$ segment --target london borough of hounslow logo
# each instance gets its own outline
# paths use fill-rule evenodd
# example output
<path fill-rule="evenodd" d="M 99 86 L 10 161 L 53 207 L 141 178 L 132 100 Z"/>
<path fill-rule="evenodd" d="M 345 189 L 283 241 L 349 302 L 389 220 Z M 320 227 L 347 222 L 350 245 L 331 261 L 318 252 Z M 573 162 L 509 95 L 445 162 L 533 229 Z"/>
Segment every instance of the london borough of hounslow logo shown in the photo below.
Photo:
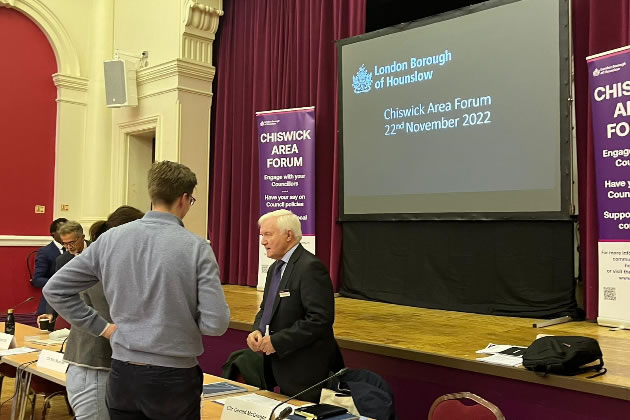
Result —
<path fill-rule="evenodd" d="M 601 72 L 602 71 L 598 68 L 595 68 L 593 72 L 593 76 L 599 76 Z"/>
<path fill-rule="evenodd" d="M 357 73 L 353 77 L 353 84 L 352 84 L 355 94 L 366 93 L 370 91 L 372 87 L 372 73 L 367 71 L 364 64 L 362 64 L 359 69 Z"/>

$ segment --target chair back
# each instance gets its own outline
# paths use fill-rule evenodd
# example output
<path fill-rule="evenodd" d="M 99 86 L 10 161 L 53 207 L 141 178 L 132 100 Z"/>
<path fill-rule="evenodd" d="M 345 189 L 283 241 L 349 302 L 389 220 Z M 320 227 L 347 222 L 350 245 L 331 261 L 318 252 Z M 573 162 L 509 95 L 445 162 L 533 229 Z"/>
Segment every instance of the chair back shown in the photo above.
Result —
<path fill-rule="evenodd" d="M 33 250 L 27 255 L 26 260 L 26 264 L 29 275 L 29 280 L 30 282 L 33 278 L 35 267 L 35 263 L 36 257 L 38 250 Z"/>
<path fill-rule="evenodd" d="M 467 392 L 447 394 L 437 398 L 433 403 L 430 409 L 428 417 L 429 420 L 449 420 L 453 419 L 482 420 L 506 420 L 499 408 L 493 404 L 473 393 Z M 473 404 L 464 404 L 461 400 L 467 400 Z"/>

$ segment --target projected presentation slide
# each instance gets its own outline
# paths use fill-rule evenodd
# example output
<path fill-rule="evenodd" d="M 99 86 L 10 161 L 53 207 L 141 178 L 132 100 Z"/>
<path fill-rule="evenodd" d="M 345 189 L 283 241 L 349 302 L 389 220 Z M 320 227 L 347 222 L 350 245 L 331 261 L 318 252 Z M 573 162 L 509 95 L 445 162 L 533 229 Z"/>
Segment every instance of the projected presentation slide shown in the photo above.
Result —
<path fill-rule="evenodd" d="M 409 28 L 386 29 L 387 34 L 365 35 L 340 42 L 340 99 L 342 128 L 343 174 L 343 215 L 386 214 L 532 212 L 552 212 L 561 210 L 561 111 L 560 2 L 556 0 L 521 0 L 488 8 L 432 23 L 411 23 Z"/>

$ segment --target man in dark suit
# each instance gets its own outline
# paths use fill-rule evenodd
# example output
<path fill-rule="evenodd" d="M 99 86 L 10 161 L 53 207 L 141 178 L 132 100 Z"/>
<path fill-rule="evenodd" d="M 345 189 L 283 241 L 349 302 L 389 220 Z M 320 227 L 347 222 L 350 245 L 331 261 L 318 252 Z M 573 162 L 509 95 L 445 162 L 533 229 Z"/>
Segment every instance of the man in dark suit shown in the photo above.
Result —
<path fill-rule="evenodd" d="M 287 395 L 293 395 L 326 378 L 331 373 L 343 367 L 343 360 L 333 334 L 334 312 L 334 300 L 332 283 L 327 269 L 319 259 L 300 245 L 302 235 L 299 218 L 289 211 L 279 210 L 263 215 L 259 220 L 261 243 L 265 248 L 268 257 L 276 260 L 268 270 L 263 300 L 254 322 L 254 329 L 247 339 L 248 346 L 252 351 L 264 353 L 265 379 L 270 390 L 276 384 L 280 385 L 281 392 Z M 320 388 L 304 394 L 301 399 L 315 402 L 319 401 Z"/>
<path fill-rule="evenodd" d="M 59 227 L 64 223 L 67 222 L 67 218 L 58 218 L 51 223 L 50 228 L 50 233 L 53 239 L 49 244 L 39 249 L 36 256 L 34 274 L 31 283 L 34 287 L 43 288 L 47 281 L 56 272 L 56 260 L 64 251 L 58 232 Z M 37 310 L 37 314 L 41 314 L 45 312 L 47 303 L 44 297 L 42 296 Z"/>

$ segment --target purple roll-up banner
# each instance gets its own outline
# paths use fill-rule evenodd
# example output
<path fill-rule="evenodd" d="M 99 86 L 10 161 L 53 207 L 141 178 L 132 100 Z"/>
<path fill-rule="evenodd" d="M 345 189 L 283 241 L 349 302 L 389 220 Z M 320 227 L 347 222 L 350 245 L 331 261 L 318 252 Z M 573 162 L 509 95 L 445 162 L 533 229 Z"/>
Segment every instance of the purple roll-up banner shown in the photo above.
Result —
<path fill-rule="evenodd" d="M 598 214 L 599 290 L 598 321 L 600 325 L 630 328 L 630 45 L 618 49 L 587 57 L 591 106 Z"/>
<path fill-rule="evenodd" d="M 276 210 L 283 209 L 292 211 L 301 220 L 302 236 L 301 244 L 310 252 L 315 253 L 315 107 L 299 108 L 256 112 L 258 135 L 260 179 L 260 215 Z M 258 290 L 264 290 L 267 268 L 275 261 L 267 257 L 264 247 L 259 246 Z"/>

